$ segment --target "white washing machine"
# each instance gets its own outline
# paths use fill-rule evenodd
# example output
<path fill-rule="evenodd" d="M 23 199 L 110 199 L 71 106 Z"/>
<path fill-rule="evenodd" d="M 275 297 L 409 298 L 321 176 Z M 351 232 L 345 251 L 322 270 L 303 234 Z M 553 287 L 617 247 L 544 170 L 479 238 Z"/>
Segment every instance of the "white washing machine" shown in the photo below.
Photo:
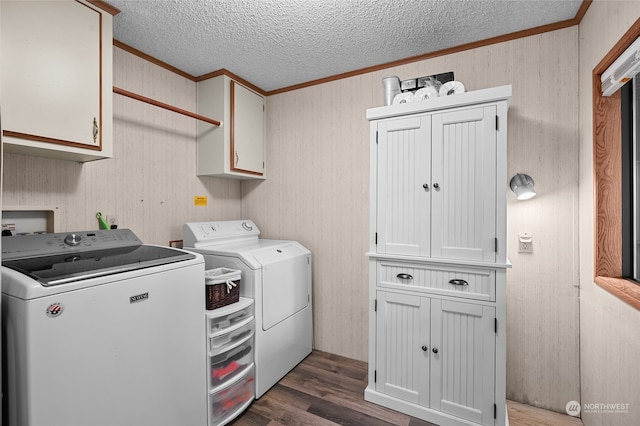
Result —
<path fill-rule="evenodd" d="M 204 263 L 202 256 L 181 250 L 143 244 L 129 229 L 2 237 L 2 316 L 3 358 L 3 425 L 8 426 L 100 426 L 183 425 L 206 426 L 207 420 L 206 349 L 204 315 Z"/>
<path fill-rule="evenodd" d="M 260 397 L 312 351 L 313 339 L 311 259 L 310 251 L 295 241 L 259 239 L 259 228 L 251 220 L 186 223 L 183 227 L 184 249 L 202 254 L 205 260 L 205 267 L 209 269 L 224 267 L 241 270 L 240 295 L 255 300 L 256 333 L 255 338 L 256 397 Z"/>

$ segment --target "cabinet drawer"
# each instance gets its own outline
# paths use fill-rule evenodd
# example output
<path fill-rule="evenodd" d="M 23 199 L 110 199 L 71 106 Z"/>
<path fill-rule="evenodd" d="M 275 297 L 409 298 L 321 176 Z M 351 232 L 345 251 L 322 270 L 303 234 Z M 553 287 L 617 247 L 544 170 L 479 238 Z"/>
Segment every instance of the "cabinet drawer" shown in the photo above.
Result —
<path fill-rule="evenodd" d="M 210 393 L 209 398 L 209 407 L 210 411 L 209 424 L 212 425 L 225 424 L 245 409 L 255 397 L 255 368 L 253 363 L 239 378 L 228 385 L 214 392 Z"/>
<path fill-rule="evenodd" d="M 383 287 L 427 292 L 436 294 L 490 301 L 495 301 L 495 270 L 451 265 L 430 265 L 380 261 L 377 262 L 378 286 Z"/>
<path fill-rule="evenodd" d="M 253 299 L 243 298 L 241 297 L 239 301 L 223 307 L 206 312 L 207 332 L 208 335 L 216 335 L 224 333 L 228 330 L 230 331 L 236 328 L 240 324 L 253 316 Z"/>
<path fill-rule="evenodd" d="M 249 366 L 253 364 L 254 356 L 253 333 L 235 344 L 227 346 L 224 351 L 216 355 L 210 356 L 209 360 L 210 364 L 210 389 L 214 390 L 219 387 L 224 386 L 231 380 L 244 372 Z"/>

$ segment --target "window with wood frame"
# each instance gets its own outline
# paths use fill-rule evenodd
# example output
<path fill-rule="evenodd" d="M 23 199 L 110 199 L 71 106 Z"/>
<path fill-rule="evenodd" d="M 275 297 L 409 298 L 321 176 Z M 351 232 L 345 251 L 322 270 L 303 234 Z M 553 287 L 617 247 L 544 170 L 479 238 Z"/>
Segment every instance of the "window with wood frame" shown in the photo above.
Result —
<path fill-rule="evenodd" d="M 592 73 L 593 121 L 594 190 L 595 211 L 594 278 L 595 283 L 635 308 L 640 309 L 640 286 L 630 280 L 623 277 L 622 264 L 622 141 L 621 93 L 619 90 L 609 97 L 603 96 L 601 88 L 601 75 L 640 35 L 640 19 L 638 19 L 619 41 L 594 69 Z"/>

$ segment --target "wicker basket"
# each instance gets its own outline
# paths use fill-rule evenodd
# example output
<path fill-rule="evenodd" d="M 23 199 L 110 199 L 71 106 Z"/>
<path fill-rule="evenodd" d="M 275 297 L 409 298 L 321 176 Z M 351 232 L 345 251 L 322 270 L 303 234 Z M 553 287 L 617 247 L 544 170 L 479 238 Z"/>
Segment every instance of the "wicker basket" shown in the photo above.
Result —
<path fill-rule="evenodd" d="M 227 268 L 218 268 L 205 271 L 206 305 L 206 310 L 211 310 L 225 306 L 239 301 L 239 291 L 241 275 L 241 271 Z"/>

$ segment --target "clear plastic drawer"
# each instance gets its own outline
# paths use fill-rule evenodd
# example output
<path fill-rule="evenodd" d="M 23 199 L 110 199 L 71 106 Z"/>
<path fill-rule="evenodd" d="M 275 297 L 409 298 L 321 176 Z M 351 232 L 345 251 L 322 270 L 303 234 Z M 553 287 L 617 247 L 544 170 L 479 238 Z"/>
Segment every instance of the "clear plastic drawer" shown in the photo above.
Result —
<path fill-rule="evenodd" d="M 224 351 L 218 354 L 209 357 L 210 369 L 210 389 L 214 390 L 218 387 L 223 386 L 230 381 L 239 375 L 243 374 L 248 367 L 253 364 L 254 356 L 253 331 L 251 334 L 234 344 L 226 347 Z"/>
<path fill-rule="evenodd" d="M 231 327 L 209 336 L 209 350 L 211 355 L 218 353 L 222 350 L 224 350 L 224 346 L 228 345 L 232 345 L 237 342 L 242 340 L 254 332 L 255 324 L 253 317 L 249 317 Z"/>
<path fill-rule="evenodd" d="M 226 329 L 235 327 L 241 322 L 249 318 L 253 317 L 253 299 L 243 298 L 241 297 L 239 301 L 233 304 L 220 308 L 206 312 L 207 332 L 210 335 L 219 333 Z"/>
<path fill-rule="evenodd" d="M 210 415 L 209 424 L 224 424 L 246 408 L 254 398 L 255 394 L 255 375 L 254 366 L 252 363 L 242 376 L 235 380 L 227 386 L 209 395 Z"/>

